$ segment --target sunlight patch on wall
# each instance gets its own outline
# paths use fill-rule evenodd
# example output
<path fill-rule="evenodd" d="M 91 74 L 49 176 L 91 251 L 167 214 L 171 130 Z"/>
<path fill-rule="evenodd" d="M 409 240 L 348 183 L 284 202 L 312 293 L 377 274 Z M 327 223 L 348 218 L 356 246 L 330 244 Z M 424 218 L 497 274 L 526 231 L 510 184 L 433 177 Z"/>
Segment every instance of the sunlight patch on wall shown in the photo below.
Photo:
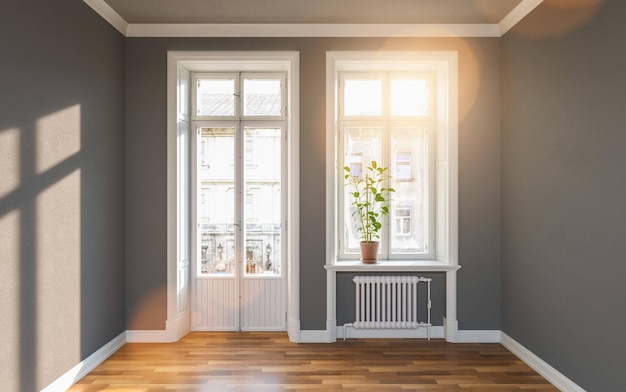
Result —
<path fill-rule="evenodd" d="M 4 197 L 18 187 L 20 180 L 20 154 L 20 138 L 19 129 L 15 128 L 8 128 L 10 129 L 0 130 L 0 157 L 2 157 L 2 163 L 0 179 L 0 198 Z"/>
<path fill-rule="evenodd" d="M 60 163 L 80 151 L 81 114 L 80 111 L 80 105 L 73 106 L 40 118 L 37 122 L 36 131 L 36 157 L 35 155 L 37 173 L 42 173 Z"/>
<path fill-rule="evenodd" d="M 0 358 L 9 360 L 13 363 L 3 363 L 3 373 L 5 377 L 2 382 L 3 386 L 11 390 L 12 385 L 4 384 L 13 380 L 19 380 L 19 367 L 15 363 L 20 356 L 20 266 L 18 261 L 20 256 L 20 243 L 19 239 L 20 227 L 20 213 L 16 209 L 0 217 L 0 260 L 0 267 L 2 268 L 3 282 L 0 286 L 1 309 L 5 316 L 0 318 L 0 329 L 5 338 L 0 346 Z"/>
<path fill-rule="evenodd" d="M 76 342 L 81 333 L 80 325 L 81 319 L 81 200 L 81 170 L 76 169 L 40 193 L 37 197 L 35 206 L 36 210 L 35 244 L 37 293 L 36 300 L 38 310 L 36 332 L 37 351 L 39 363 L 47 364 L 56 362 L 73 363 L 80 361 L 80 348 L 78 344 L 68 345 L 68 342 Z M 38 378 L 47 376 L 37 372 Z"/>

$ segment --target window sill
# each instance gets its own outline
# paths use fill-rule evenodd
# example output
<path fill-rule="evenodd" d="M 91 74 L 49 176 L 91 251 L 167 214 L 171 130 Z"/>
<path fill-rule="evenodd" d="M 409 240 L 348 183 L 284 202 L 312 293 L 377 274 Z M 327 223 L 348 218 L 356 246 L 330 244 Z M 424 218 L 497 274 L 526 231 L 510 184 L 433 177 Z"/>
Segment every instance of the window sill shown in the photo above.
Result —
<path fill-rule="evenodd" d="M 418 260 L 414 261 L 406 260 L 399 261 L 395 260 L 394 261 L 380 260 L 375 264 L 365 264 L 358 260 L 352 260 L 348 261 L 339 261 L 333 264 L 327 264 L 323 267 L 328 271 L 343 272 L 359 271 L 368 272 L 411 272 L 415 271 L 426 272 L 445 272 L 456 271 L 462 267 L 459 265 L 452 265 L 432 260 Z"/>

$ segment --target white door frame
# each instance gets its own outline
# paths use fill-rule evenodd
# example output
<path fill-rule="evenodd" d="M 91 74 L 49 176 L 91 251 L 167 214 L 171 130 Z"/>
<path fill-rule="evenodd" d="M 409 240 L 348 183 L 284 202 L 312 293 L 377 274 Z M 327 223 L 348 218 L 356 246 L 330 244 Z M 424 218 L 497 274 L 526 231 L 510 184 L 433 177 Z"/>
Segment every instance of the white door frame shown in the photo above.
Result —
<path fill-rule="evenodd" d="M 183 139 L 189 141 L 190 126 L 181 127 L 178 125 L 185 122 L 180 117 L 180 107 L 189 107 L 190 83 L 181 78 L 188 78 L 189 72 L 216 71 L 226 71 L 230 69 L 245 70 L 247 66 L 255 70 L 280 71 L 287 72 L 288 88 L 288 106 L 289 118 L 288 122 L 287 159 L 289 163 L 287 177 L 288 184 L 287 195 L 287 251 L 285 263 L 287 270 L 287 329 L 290 340 L 296 342 L 300 341 L 299 255 L 299 57 L 299 52 L 168 52 L 167 63 L 167 240 L 167 306 L 166 341 L 177 341 L 190 331 L 190 310 L 189 306 L 190 286 L 190 272 L 188 255 L 191 251 L 190 219 L 181 215 L 190 199 L 190 189 L 179 184 L 189 184 L 190 164 L 189 156 L 184 156 L 185 146 L 180 145 L 180 132 L 185 133 Z M 179 97 L 183 99 L 179 105 Z"/>

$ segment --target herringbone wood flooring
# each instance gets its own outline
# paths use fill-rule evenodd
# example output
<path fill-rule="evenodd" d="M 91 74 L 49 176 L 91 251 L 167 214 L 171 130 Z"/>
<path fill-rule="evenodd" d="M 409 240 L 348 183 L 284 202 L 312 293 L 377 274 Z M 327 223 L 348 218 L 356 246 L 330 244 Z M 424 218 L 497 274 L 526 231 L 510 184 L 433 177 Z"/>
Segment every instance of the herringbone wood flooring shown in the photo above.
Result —
<path fill-rule="evenodd" d="M 323 391 L 339 390 L 370 391 L 557 391 L 554 387 L 515 356 L 499 344 L 455 344 L 436 339 L 431 341 L 420 339 L 350 339 L 332 344 L 292 344 L 285 333 L 259 332 L 192 332 L 177 343 L 163 344 L 127 344 L 72 387 L 69 391 L 80 392 L 108 390 L 141 392 L 166 391 L 290 391 L 298 390 Z"/>

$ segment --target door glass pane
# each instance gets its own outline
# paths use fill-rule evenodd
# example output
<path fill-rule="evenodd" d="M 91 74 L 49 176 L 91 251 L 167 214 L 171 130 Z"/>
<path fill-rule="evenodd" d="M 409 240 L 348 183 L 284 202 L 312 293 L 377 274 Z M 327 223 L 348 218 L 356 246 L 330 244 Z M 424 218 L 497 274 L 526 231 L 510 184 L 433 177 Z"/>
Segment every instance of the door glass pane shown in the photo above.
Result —
<path fill-rule="evenodd" d="M 378 116 L 382 115 L 382 80 L 374 79 L 346 79 L 344 83 L 344 116 Z"/>
<path fill-rule="evenodd" d="M 350 167 L 351 174 L 364 176 L 368 168 L 373 160 L 377 161 L 379 165 L 382 163 L 382 129 L 379 127 L 351 127 L 344 127 L 344 166 Z M 344 185 L 344 204 L 343 208 L 344 220 L 344 234 L 345 254 L 360 254 L 360 225 L 358 217 L 355 213 L 355 207 L 352 206 L 354 199 L 350 192 L 354 191 L 349 187 Z M 378 252 L 382 249 L 381 245 Z"/>
<path fill-rule="evenodd" d="M 197 106 L 197 115 L 204 116 L 235 116 L 235 80 L 232 78 L 222 78 L 220 79 L 204 79 L 198 80 L 197 97 L 196 108 Z"/>
<path fill-rule="evenodd" d="M 244 103 L 243 110 L 244 116 L 281 116 L 282 101 L 281 92 L 281 79 L 249 79 L 245 78 L 243 82 Z"/>
<path fill-rule="evenodd" d="M 243 186 L 244 198 L 243 214 L 244 230 L 244 265 L 243 270 L 245 275 L 266 276 L 276 276 L 281 274 L 281 188 L 281 128 L 245 127 L 244 132 L 244 182 Z"/>
<path fill-rule="evenodd" d="M 429 224 L 428 220 L 429 202 L 429 172 L 428 163 L 429 141 L 426 129 L 418 127 L 393 127 L 391 131 L 392 186 L 395 190 L 392 207 L 390 211 L 391 233 L 391 254 L 427 254 L 429 241 Z"/>
<path fill-rule="evenodd" d="M 392 79 L 390 84 L 391 98 L 391 116 L 424 116 L 428 115 L 428 85 L 426 80 L 420 79 Z"/>
<path fill-rule="evenodd" d="M 235 275 L 235 219 L 234 200 L 235 196 L 234 163 L 234 128 L 201 128 L 198 148 L 204 148 L 205 162 L 198 162 L 198 214 L 200 254 L 199 275 L 213 274 L 226 275 Z"/>

